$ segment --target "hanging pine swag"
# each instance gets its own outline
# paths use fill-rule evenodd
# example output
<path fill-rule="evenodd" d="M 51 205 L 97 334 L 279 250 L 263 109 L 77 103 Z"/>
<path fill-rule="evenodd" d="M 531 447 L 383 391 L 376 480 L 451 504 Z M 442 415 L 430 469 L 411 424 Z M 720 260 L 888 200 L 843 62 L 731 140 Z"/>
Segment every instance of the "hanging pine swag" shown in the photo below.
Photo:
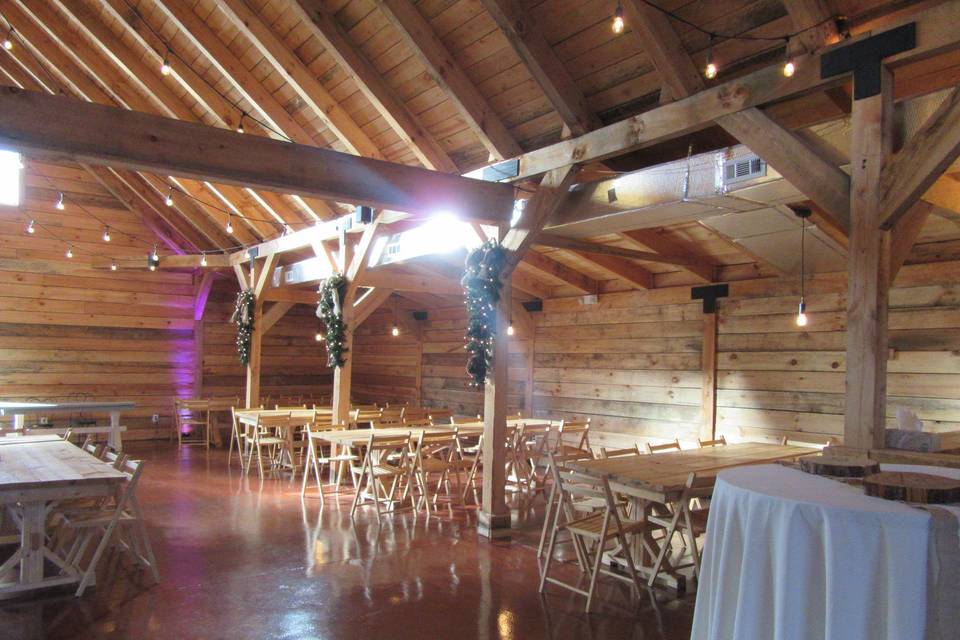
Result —
<path fill-rule="evenodd" d="M 236 346 L 241 363 L 245 366 L 249 364 L 251 339 L 254 328 L 254 311 L 255 299 L 254 292 L 249 289 L 240 292 L 237 297 L 235 309 L 230 321 L 237 323 L 237 331 Z"/>
<path fill-rule="evenodd" d="M 345 344 L 346 325 L 344 324 L 341 303 L 346 293 L 347 284 L 346 280 L 342 274 L 335 274 L 323 282 L 319 290 L 320 300 L 317 311 L 317 316 L 325 326 L 326 332 L 325 336 L 328 358 L 328 367 L 341 367 L 345 364 L 344 355 L 346 353 Z"/>
<path fill-rule="evenodd" d="M 465 348 L 469 354 L 466 372 L 472 377 L 472 386 L 481 386 L 485 383 L 488 369 L 492 366 L 494 343 L 496 336 L 496 304 L 500 297 L 501 282 L 500 275 L 505 265 L 507 251 L 494 240 L 489 240 L 467 256 L 464 273 L 461 282 L 464 289 L 468 318 L 468 324 L 465 336 Z"/>

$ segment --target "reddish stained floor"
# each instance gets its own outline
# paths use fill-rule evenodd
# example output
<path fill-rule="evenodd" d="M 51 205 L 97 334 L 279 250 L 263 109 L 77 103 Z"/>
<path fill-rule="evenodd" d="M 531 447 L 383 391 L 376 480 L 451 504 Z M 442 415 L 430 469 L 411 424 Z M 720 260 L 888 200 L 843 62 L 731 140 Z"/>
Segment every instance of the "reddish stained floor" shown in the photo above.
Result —
<path fill-rule="evenodd" d="M 535 552 L 540 528 L 535 515 L 514 514 L 523 521 L 510 541 L 490 542 L 475 535 L 475 509 L 456 509 L 434 517 L 395 515 L 379 529 L 367 511 L 352 525 L 347 496 L 337 505 L 331 499 L 322 511 L 316 498 L 301 502 L 298 482 L 242 476 L 236 466 L 228 471 L 224 452 L 141 444 L 130 447 L 130 452 L 149 461 L 139 489 L 161 573 L 161 584 L 154 585 L 115 563 L 100 573 L 100 585 L 78 600 L 71 595 L 50 595 L 41 600 L 0 603 L 0 638 L 6 640 L 44 638 L 233 638 L 590 638 L 689 638 L 693 596 L 678 599 L 664 591 L 642 591 L 640 602 L 630 598 L 627 586 L 608 578 L 602 581 L 602 604 L 590 616 L 582 612 L 584 599 L 551 587 L 544 598 L 537 593 L 539 570 Z M 574 577 L 573 565 L 563 567 Z"/>

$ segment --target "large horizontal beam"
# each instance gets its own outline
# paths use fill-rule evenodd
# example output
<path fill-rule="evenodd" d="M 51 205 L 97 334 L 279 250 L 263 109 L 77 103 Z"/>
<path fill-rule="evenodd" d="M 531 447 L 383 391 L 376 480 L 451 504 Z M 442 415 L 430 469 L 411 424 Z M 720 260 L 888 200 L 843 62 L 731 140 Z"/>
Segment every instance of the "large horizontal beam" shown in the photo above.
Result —
<path fill-rule="evenodd" d="M 587 163 L 621 155 L 711 126 L 719 118 L 745 109 L 795 97 L 842 83 L 849 78 L 843 75 L 825 79 L 820 78 L 820 58 L 827 49 L 796 57 L 796 71 L 793 77 L 785 78 L 779 63 L 707 89 L 691 96 L 570 139 L 521 155 L 517 180 L 529 178 L 574 163 Z M 960 22 L 960 3 L 947 2 L 913 14 L 892 19 L 886 27 L 893 28 L 912 22 L 916 23 L 916 48 L 884 59 L 884 64 L 893 68 L 960 48 L 960 38 L 954 26 Z"/>
<path fill-rule="evenodd" d="M 564 249 L 588 254 L 612 256 L 644 261 L 687 267 L 695 267 L 701 265 L 701 261 L 692 256 L 670 255 L 636 250 L 610 245 L 587 242 L 571 238 L 549 234 L 540 234 L 533 243 L 543 246 Z"/>
<path fill-rule="evenodd" d="M 67 158 L 73 161 L 124 167 L 198 179 L 428 215 L 440 211 L 450 212 L 463 219 L 496 223 L 508 221 L 513 211 L 513 187 L 308 146 L 273 140 L 213 127 L 7 87 L 0 89 L 0 143 L 22 150 Z"/>

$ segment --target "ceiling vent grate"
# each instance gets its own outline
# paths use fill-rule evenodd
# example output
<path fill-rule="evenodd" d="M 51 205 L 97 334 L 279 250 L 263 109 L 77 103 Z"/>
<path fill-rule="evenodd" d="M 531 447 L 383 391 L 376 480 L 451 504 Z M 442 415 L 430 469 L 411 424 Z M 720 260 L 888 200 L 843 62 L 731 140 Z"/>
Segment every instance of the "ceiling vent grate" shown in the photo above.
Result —
<path fill-rule="evenodd" d="M 724 179 L 724 184 L 729 185 L 749 180 L 766 175 L 766 163 L 756 155 L 739 158 L 724 163 L 723 169 Z"/>

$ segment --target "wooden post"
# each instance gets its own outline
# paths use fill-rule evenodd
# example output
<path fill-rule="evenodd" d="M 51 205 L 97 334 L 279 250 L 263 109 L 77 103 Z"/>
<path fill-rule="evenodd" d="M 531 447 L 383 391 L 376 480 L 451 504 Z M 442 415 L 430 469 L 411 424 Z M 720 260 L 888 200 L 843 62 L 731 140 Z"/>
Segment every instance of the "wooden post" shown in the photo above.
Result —
<path fill-rule="evenodd" d="M 254 307 L 254 329 L 251 337 L 249 359 L 247 367 L 246 406 L 250 408 L 259 407 L 260 391 L 261 353 L 262 337 L 263 333 L 261 325 L 263 304 L 256 300 Z"/>
<path fill-rule="evenodd" d="M 889 69 L 882 67 L 880 93 L 853 101 L 851 151 L 851 230 L 848 264 L 847 338 L 846 359 L 846 405 L 844 425 L 844 444 L 856 448 L 881 448 L 884 442 L 887 362 L 887 324 L 890 251 L 890 234 L 880 228 L 881 206 L 880 178 L 883 166 L 891 150 L 891 128 L 893 79 Z"/>
<path fill-rule="evenodd" d="M 492 538 L 510 534 L 510 514 L 505 502 L 506 480 L 505 474 L 506 452 L 505 444 L 506 428 L 508 376 L 509 340 L 507 335 L 511 304 L 511 284 L 509 278 L 503 285 L 497 307 L 496 331 L 497 335 L 494 346 L 493 367 L 489 372 L 484 391 L 484 427 L 482 504 L 478 519 L 478 534 Z"/>
<path fill-rule="evenodd" d="M 351 286 L 348 281 L 344 299 L 340 301 L 341 305 L 343 320 L 346 327 L 344 342 L 345 353 L 343 366 L 334 369 L 334 378 L 332 394 L 332 424 L 349 424 L 350 399 L 351 393 L 352 357 L 354 322 L 356 317 L 354 308 L 356 288 Z M 345 228 L 341 228 L 340 233 L 338 258 L 341 272 L 346 275 L 349 266 L 353 259 L 353 246 L 348 240 Z"/>
<path fill-rule="evenodd" d="M 706 440 L 715 438 L 716 428 L 717 354 L 718 312 L 704 313 L 702 360 L 702 400 L 703 420 L 700 430 L 700 438 Z"/>
<path fill-rule="evenodd" d="M 417 347 L 416 355 L 415 376 L 415 396 L 414 398 L 415 406 L 422 406 L 422 400 L 423 396 L 422 389 L 422 377 L 423 369 L 422 365 L 423 355 L 423 326 L 422 321 L 415 320 L 415 335 Z"/>

